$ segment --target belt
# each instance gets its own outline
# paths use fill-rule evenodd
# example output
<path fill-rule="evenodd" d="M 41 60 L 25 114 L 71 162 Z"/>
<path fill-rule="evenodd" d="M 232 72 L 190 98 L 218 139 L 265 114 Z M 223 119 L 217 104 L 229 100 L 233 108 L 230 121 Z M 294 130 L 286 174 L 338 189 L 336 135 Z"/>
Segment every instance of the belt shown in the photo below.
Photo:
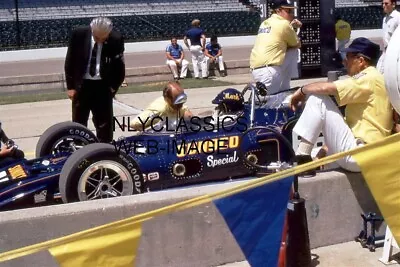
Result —
<path fill-rule="evenodd" d="M 272 65 L 264 65 L 259 67 L 251 68 L 249 69 L 252 71 L 263 68 L 273 66 L 278 66 L 276 65 L 270 64 Z"/>

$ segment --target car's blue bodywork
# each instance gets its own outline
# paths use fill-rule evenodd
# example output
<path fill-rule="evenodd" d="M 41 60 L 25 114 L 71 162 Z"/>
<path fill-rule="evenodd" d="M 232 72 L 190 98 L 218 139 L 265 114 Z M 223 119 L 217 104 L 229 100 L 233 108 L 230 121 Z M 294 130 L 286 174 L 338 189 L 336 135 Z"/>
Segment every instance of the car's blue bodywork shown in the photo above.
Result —
<path fill-rule="evenodd" d="M 291 145 L 291 123 L 298 116 L 287 107 L 281 106 L 272 108 L 265 105 L 257 105 L 254 97 L 245 107 L 242 114 L 238 114 L 241 119 L 224 124 L 224 128 L 220 126 L 202 121 L 198 124 L 185 123 L 186 128 L 181 126 L 179 130 L 159 132 L 148 131 L 138 135 L 132 135 L 114 142 L 116 150 L 126 150 L 138 165 L 143 176 L 144 191 L 151 191 L 191 184 L 255 175 L 259 171 L 268 172 L 268 168 L 261 170 L 255 165 L 266 166 L 274 162 L 288 162 L 292 160 L 293 152 Z M 43 203 L 51 203 L 59 198 L 58 182 L 63 165 L 71 153 L 51 155 L 31 160 L 22 160 L 0 168 L 0 209 L 8 209 L 28 203 L 38 204 Z M 186 148 L 182 147 L 182 141 L 187 144 Z M 248 163 L 256 158 L 253 165 Z"/>

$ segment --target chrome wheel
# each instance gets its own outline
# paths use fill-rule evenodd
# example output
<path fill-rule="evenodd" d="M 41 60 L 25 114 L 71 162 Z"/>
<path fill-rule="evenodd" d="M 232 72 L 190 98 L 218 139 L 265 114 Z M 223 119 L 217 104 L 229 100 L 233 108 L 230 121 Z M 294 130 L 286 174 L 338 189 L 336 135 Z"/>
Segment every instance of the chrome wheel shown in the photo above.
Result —
<path fill-rule="evenodd" d="M 81 137 L 77 137 L 75 136 L 73 137 L 67 136 L 60 139 L 55 142 L 51 149 L 51 153 L 54 154 L 66 152 L 72 153 L 86 145 L 90 143 L 85 139 Z"/>
<path fill-rule="evenodd" d="M 133 182 L 128 170 L 124 166 L 117 162 L 109 160 L 105 160 L 96 162 L 87 167 L 80 177 L 78 184 L 78 195 L 80 201 L 98 199 L 115 197 L 133 194 Z"/>

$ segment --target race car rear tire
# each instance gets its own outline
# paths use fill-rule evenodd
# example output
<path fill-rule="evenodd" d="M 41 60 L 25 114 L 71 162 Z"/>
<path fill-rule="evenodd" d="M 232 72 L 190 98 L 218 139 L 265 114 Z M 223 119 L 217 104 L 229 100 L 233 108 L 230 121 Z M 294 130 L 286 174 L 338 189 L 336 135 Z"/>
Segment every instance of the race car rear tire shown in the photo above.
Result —
<path fill-rule="evenodd" d="M 41 157 L 55 153 L 59 150 L 57 145 L 62 144 L 63 140 L 72 140 L 77 143 L 79 143 L 79 146 L 88 144 L 98 142 L 98 140 L 94 133 L 84 126 L 78 123 L 72 122 L 62 122 L 49 127 L 41 136 L 37 144 L 36 149 L 36 157 Z"/>
<path fill-rule="evenodd" d="M 61 196 L 64 203 L 83 201 L 87 200 L 129 195 L 144 193 L 144 182 L 143 175 L 134 159 L 122 151 L 117 151 L 113 145 L 102 143 L 94 143 L 84 147 L 72 154 L 68 159 L 62 169 L 59 180 L 59 187 Z"/>

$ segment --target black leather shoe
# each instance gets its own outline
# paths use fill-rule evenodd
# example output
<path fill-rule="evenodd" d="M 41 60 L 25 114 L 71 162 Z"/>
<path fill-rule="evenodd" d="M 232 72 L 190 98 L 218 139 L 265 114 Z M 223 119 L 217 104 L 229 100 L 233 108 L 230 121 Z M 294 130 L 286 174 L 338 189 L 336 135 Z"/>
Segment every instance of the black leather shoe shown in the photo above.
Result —
<path fill-rule="evenodd" d="M 296 155 L 294 159 L 294 162 L 297 162 L 297 165 L 300 165 L 313 161 L 311 155 Z M 311 177 L 316 176 L 316 169 L 312 169 L 298 174 L 300 176 Z"/>

